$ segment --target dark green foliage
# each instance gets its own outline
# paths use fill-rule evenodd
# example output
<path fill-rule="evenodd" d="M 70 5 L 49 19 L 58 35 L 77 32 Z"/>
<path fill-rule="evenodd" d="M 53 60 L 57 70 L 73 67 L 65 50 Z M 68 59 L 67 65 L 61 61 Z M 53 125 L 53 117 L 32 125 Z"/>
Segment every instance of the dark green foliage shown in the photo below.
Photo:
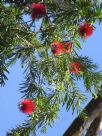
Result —
<path fill-rule="evenodd" d="M 98 97 L 99 92 L 101 96 L 100 86 L 102 79 L 102 72 L 98 70 L 98 66 L 95 64 L 87 57 L 78 56 L 78 51 L 80 51 L 82 47 L 79 41 L 79 25 L 83 22 L 87 22 L 93 25 L 97 22 L 101 23 L 102 19 L 102 4 L 98 1 L 95 2 L 90 0 L 65 0 L 56 2 L 53 0 L 44 0 L 47 10 L 47 15 L 40 20 L 39 23 L 40 24 L 38 28 L 36 28 L 35 22 L 32 21 L 30 16 L 31 16 L 30 4 L 33 2 L 39 2 L 41 1 L 28 0 L 20 3 L 16 1 L 13 2 L 9 0 L 8 3 L 2 2 L 0 4 L 0 85 L 4 86 L 7 79 L 8 68 L 13 64 L 19 59 L 21 62 L 21 66 L 24 70 L 25 80 L 20 86 L 20 91 L 24 98 L 29 98 L 33 99 L 36 103 L 37 107 L 36 111 L 31 115 L 25 123 L 8 133 L 7 136 L 27 136 L 34 132 L 34 135 L 36 135 L 35 133 L 38 128 L 42 128 L 42 132 L 46 132 L 46 128 L 49 124 L 51 127 L 57 117 L 60 109 L 60 105 L 66 105 L 66 110 L 69 110 L 70 107 L 72 107 L 73 113 L 76 109 L 79 115 L 81 111 L 81 103 L 85 102 L 87 98 L 83 92 L 79 88 L 77 81 L 83 81 L 85 90 L 91 92 L 93 97 Z M 73 41 L 73 50 L 71 54 L 64 54 L 64 53 L 60 56 L 54 56 L 51 52 L 51 45 L 54 41 L 58 41 L 62 43 L 69 41 Z M 81 72 L 77 75 L 70 73 L 71 63 L 73 62 L 79 62 L 81 65 Z M 84 113 L 80 115 L 83 118 L 86 114 Z M 28 15 L 29 16 L 27 20 L 24 18 Z"/>

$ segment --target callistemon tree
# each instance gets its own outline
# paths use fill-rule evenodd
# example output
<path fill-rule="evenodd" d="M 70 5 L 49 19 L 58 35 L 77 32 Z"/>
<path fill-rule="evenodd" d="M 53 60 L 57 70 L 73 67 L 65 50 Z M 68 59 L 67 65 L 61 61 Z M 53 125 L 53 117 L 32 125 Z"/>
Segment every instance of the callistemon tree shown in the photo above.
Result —
<path fill-rule="evenodd" d="M 102 4 L 100 0 L 42 0 L 44 1 L 36 0 L 2 0 L 0 3 L 0 83 L 3 87 L 6 83 L 7 78 L 8 68 L 12 65 L 19 59 L 21 62 L 21 66 L 24 70 L 25 79 L 20 85 L 20 92 L 22 93 L 23 99 L 18 104 L 18 108 L 25 114 L 27 114 L 27 120 L 22 124 L 8 132 L 6 136 L 27 136 L 31 134 L 36 135 L 37 128 L 41 128 L 43 132 L 46 132 L 46 127 L 52 125 L 57 117 L 60 109 L 60 105 L 65 105 L 67 111 L 72 107 L 73 111 L 77 111 L 77 112 L 84 121 L 88 117 L 85 111 L 82 112 L 81 103 L 85 102 L 87 99 L 85 92 L 79 89 L 79 81 L 83 82 L 84 87 L 92 96 L 92 98 L 96 98 L 101 97 L 101 91 L 102 73 L 98 70 L 98 66 L 87 56 L 79 56 L 78 54 L 82 48 L 80 41 L 86 41 L 94 33 L 95 29 L 95 24 L 98 23 L 100 24 L 102 20 Z"/>

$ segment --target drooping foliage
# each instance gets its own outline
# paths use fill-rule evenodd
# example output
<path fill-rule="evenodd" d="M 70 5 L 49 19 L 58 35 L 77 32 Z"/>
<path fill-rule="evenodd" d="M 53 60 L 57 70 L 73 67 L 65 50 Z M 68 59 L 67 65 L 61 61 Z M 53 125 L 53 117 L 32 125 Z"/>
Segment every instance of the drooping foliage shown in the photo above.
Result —
<path fill-rule="evenodd" d="M 27 121 L 23 124 L 14 129 L 7 133 L 7 136 L 19 135 L 23 135 L 27 136 L 32 132 L 36 136 L 36 131 L 40 126 L 45 133 L 47 125 L 52 125 L 57 117 L 60 109 L 60 105 L 66 105 L 66 110 L 69 110 L 70 107 L 80 113 L 81 107 L 80 103 L 83 103 L 87 98 L 84 93 L 84 92 L 79 89 L 77 82 L 82 81 L 84 86 L 87 91 L 92 94 L 92 97 L 98 97 L 102 79 L 102 75 L 101 71 L 98 71 L 98 67 L 89 57 L 85 56 L 79 56 L 78 53 L 82 48 L 80 41 L 80 39 L 87 40 L 94 33 L 95 29 L 95 23 L 101 23 L 102 19 L 102 5 L 101 1 L 97 0 L 96 1 L 92 0 L 45 0 L 41 1 L 37 0 L 20 0 L 18 1 L 6 0 L 0 2 L 0 85 L 3 86 L 5 85 L 7 79 L 8 68 L 15 63 L 19 59 L 23 68 L 25 72 L 25 77 L 24 81 L 20 86 L 20 90 L 25 100 L 26 99 L 32 99 L 36 104 L 36 109 L 32 115 L 28 116 Z M 39 6 L 34 6 L 35 3 L 44 5 L 42 9 L 41 5 L 39 10 Z"/>

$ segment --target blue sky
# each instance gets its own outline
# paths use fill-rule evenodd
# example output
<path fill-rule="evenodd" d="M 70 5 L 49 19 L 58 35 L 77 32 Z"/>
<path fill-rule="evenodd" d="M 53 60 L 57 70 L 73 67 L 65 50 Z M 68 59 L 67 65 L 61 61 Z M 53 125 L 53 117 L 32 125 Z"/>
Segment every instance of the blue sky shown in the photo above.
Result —
<path fill-rule="evenodd" d="M 20 112 L 18 108 L 18 103 L 21 99 L 22 94 L 20 94 L 19 89 L 19 85 L 23 80 L 23 71 L 20 67 L 20 63 L 19 61 L 9 69 L 10 73 L 8 76 L 9 80 L 6 82 L 6 86 L 2 88 L 0 88 L 0 136 L 6 136 L 6 131 L 8 131 L 10 129 L 14 128 L 18 125 L 24 122 L 26 118 L 26 115 Z M 100 68 L 101 71 L 102 67 L 102 25 L 98 26 L 97 25 L 96 29 L 91 37 L 87 39 L 83 44 L 82 42 L 83 49 L 80 54 L 91 57 L 94 61 L 95 62 L 99 64 Z M 63 107 L 60 112 L 59 115 L 59 119 L 56 120 L 53 126 L 53 128 L 48 128 L 47 134 L 45 136 L 62 136 L 62 135 L 71 123 L 76 116 L 76 112 L 72 117 L 72 113 L 71 110 L 68 112 L 65 111 L 65 107 Z M 36 136 L 44 136 L 43 134 L 38 133 L 38 135 Z M 83 89 L 82 85 L 80 83 L 81 88 Z"/>

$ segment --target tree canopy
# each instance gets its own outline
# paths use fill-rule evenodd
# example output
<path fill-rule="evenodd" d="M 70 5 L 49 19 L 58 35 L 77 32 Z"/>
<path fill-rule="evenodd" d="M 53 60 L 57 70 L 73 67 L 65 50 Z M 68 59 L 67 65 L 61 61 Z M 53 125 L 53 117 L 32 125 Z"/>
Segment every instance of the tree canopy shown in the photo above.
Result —
<path fill-rule="evenodd" d="M 6 84 L 7 77 L 8 69 L 11 65 L 15 64 L 17 60 L 20 60 L 21 66 L 24 70 L 24 76 L 25 74 L 24 82 L 20 84 L 20 91 L 22 94 L 24 99 L 29 99 L 33 101 L 36 105 L 36 109 L 32 114 L 27 116 L 27 121 L 7 133 L 7 136 L 27 136 L 31 133 L 35 135 L 38 128 L 42 128 L 42 132 L 46 132 L 46 127 L 53 125 L 54 121 L 57 117 L 60 109 L 60 105 L 66 105 L 67 112 L 71 106 L 73 110 L 73 113 L 75 109 L 79 115 L 84 119 L 85 119 L 87 113 L 85 112 L 81 113 L 82 109 L 80 104 L 87 100 L 87 97 L 83 91 L 79 89 L 78 83 L 79 81 L 83 82 L 85 90 L 92 94 L 92 97 L 95 98 L 102 95 L 101 90 L 102 76 L 102 72 L 98 70 L 98 65 L 91 60 L 88 56 L 79 56 L 79 53 L 82 48 L 81 43 L 82 38 L 83 42 L 93 34 L 95 30 L 95 25 L 96 23 L 100 24 L 102 21 L 102 2 L 99 0 L 45 0 L 42 1 L 38 0 L 18 0 L 20 1 L 12 0 L 2 0 L 0 3 L 0 85 L 3 86 Z"/>

